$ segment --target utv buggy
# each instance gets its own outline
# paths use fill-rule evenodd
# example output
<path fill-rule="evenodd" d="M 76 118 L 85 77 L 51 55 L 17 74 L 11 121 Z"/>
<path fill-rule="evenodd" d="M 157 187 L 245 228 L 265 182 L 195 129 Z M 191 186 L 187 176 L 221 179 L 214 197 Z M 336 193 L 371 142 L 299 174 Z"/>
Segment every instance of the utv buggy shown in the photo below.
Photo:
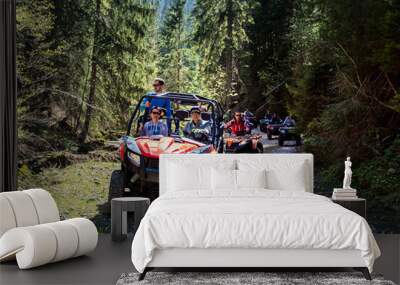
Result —
<path fill-rule="evenodd" d="M 154 95 L 145 95 L 139 101 L 133 112 L 128 124 L 126 135 L 121 138 L 121 142 L 119 148 L 119 154 L 121 162 L 121 169 L 113 171 L 111 178 L 109 192 L 109 202 L 112 198 L 124 196 L 144 196 L 153 199 L 158 198 L 159 156 L 162 154 L 186 154 L 188 153 L 197 154 L 223 152 L 223 111 L 220 104 L 216 101 L 192 94 L 185 94 L 168 92 L 158 96 Z M 165 122 L 168 127 L 168 136 L 154 136 L 148 137 L 140 135 L 140 128 L 145 122 L 150 120 L 149 115 L 149 108 L 146 104 L 151 105 L 152 99 L 160 99 L 169 100 L 172 109 L 168 118 L 164 114 L 160 119 Z M 193 130 L 190 137 L 184 137 L 182 131 L 186 123 L 190 121 L 190 109 L 195 106 L 203 110 L 201 116 L 202 120 L 207 121 L 210 126 L 210 132 L 206 134 L 204 132 Z"/>

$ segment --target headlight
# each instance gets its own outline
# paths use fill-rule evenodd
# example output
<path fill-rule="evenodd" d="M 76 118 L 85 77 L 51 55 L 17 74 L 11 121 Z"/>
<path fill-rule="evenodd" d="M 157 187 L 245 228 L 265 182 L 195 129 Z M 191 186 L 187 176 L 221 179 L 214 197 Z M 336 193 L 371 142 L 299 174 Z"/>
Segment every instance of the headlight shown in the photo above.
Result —
<path fill-rule="evenodd" d="M 247 145 L 247 141 L 245 140 L 243 141 L 242 141 L 238 144 L 241 146 L 245 145 L 246 143 Z"/>
<path fill-rule="evenodd" d="M 286 130 L 281 130 L 279 131 L 283 134 L 286 133 Z"/>
<path fill-rule="evenodd" d="M 129 152 L 128 155 L 130 159 L 131 159 L 138 164 L 140 164 L 140 155 L 137 154 L 132 152 Z"/>

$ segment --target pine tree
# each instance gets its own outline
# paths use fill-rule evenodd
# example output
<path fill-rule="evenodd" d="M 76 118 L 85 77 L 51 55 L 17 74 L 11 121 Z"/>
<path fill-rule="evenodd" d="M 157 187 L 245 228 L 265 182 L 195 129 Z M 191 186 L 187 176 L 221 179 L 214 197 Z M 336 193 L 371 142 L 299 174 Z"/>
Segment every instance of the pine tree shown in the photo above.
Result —
<path fill-rule="evenodd" d="M 159 52 L 159 74 L 166 79 L 168 88 L 173 91 L 198 93 L 200 91 L 199 64 L 199 56 L 195 46 L 190 37 L 192 30 L 192 23 L 190 18 L 188 17 L 191 6 L 193 4 L 192 0 L 174 0 L 171 4 L 165 15 L 165 19 L 160 29 Z"/>
<path fill-rule="evenodd" d="M 32 147 L 45 145 L 40 137 L 36 137 L 35 133 L 40 133 L 48 126 L 51 115 L 51 110 L 50 106 L 52 101 L 51 94 L 49 90 L 52 87 L 53 79 L 52 75 L 56 72 L 56 67 L 53 63 L 61 53 L 53 47 L 54 41 L 48 37 L 54 26 L 55 18 L 53 14 L 54 5 L 50 0 L 39 0 L 31 2 L 21 1 L 17 2 L 17 36 L 16 40 L 17 54 L 17 73 L 18 95 L 17 101 L 18 123 L 19 155 L 30 155 Z M 39 145 L 36 140 L 41 140 Z"/>
<path fill-rule="evenodd" d="M 243 101 L 243 105 L 258 110 L 260 114 L 264 114 L 267 109 L 278 114 L 285 115 L 287 111 L 288 95 L 286 84 L 289 80 L 291 75 L 289 56 L 291 49 L 291 44 L 289 36 L 293 13 L 293 0 L 257 0 L 256 4 L 252 11 L 254 22 L 246 27 L 249 40 L 245 47 L 246 52 L 242 59 L 243 66 L 241 70 L 242 77 L 249 91 Z"/>
<path fill-rule="evenodd" d="M 144 84 L 144 80 L 148 80 L 148 75 L 146 75 L 150 49 L 148 39 L 149 33 L 151 33 L 151 28 L 154 24 L 155 9 L 151 1 L 128 0 L 124 1 L 114 0 L 96 0 L 94 25 L 93 34 L 93 40 L 91 64 L 91 74 L 89 82 L 89 95 L 86 104 L 85 122 L 81 134 L 80 139 L 81 143 L 85 142 L 87 135 L 88 135 L 93 114 L 95 108 L 102 111 L 102 115 L 107 115 L 101 123 L 106 123 L 113 118 L 114 112 L 118 114 L 122 110 L 113 108 L 106 105 L 115 106 L 116 102 L 121 103 L 126 111 L 132 91 L 143 90 Z M 104 111 L 103 106 L 107 106 L 108 111 Z"/>
<path fill-rule="evenodd" d="M 166 13 L 165 19 L 160 30 L 160 39 L 159 43 L 160 49 L 160 60 L 159 65 L 160 72 L 165 79 L 167 80 L 169 89 L 176 91 L 181 91 L 183 86 L 182 82 L 183 80 L 183 60 L 185 55 L 186 43 L 186 38 L 184 10 L 186 0 L 174 0 Z"/>
<path fill-rule="evenodd" d="M 88 102 L 87 100 L 87 105 L 84 125 L 80 137 L 80 142 L 84 143 L 88 134 L 91 118 L 92 120 L 93 107 L 95 103 L 97 83 L 98 83 L 97 73 L 100 50 L 100 23 L 101 19 L 100 18 L 101 0 L 96 0 L 95 16 L 93 36 L 93 40 L 91 60 L 91 71 L 89 83 L 90 84 Z"/>
<path fill-rule="evenodd" d="M 230 0 L 219 1 L 205 0 L 196 2 L 193 13 L 194 19 L 194 40 L 199 45 L 200 53 L 204 60 L 203 64 L 205 72 L 214 73 L 222 67 L 225 74 L 225 93 L 229 95 L 240 90 L 239 84 L 238 61 L 239 55 L 244 43 L 248 40 L 245 30 L 245 26 L 252 21 L 252 16 L 248 14 L 250 7 L 254 1 Z M 228 104 L 228 98 L 225 97 L 223 103 Z"/>
<path fill-rule="evenodd" d="M 63 145 L 52 135 L 60 131 L 65 135 L 66 141 L 78 138 L 81 142 L 85 142 L 89 133 L 95 137 L 101 136 L 109 129 L 125 126 L 130 102 L 135 100 L 148 89 L 150 80 L 155 75 L 156 65 L 155 19 L 156 8 L 153 0 L 89 0 L 81 1 L 67 0 L 62 1 L 40 0 L 17 2 L 18 89 L 19 89 L 18 105 L 20 128 L 19 137 L 25 150 L 40 146 L 31 142 L 33 138 L 47 143 L 40 145 L 41 149 L 52 149 L 55 144 L 62 149 Z"/>

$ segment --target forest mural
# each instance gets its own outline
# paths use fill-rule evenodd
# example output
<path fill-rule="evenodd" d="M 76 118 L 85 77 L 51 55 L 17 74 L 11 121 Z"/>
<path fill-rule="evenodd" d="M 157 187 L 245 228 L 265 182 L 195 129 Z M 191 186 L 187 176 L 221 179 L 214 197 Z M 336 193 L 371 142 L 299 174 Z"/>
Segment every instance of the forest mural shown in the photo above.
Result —
<path fill-rule="evenodd" d="M 343 160 L 350 154 L 353 162 L 353 184 L 360 196 L 367 199 L 368 219 L 374 232 L 400 233 L 400 0 L 331 1 L 327 0 L 152 0 L 39 0 L 33 1 L 19 0 L 17 4 L 18 131 L 19 147 L 19 188 L 43 187 L 53 194 L 65 217 L 86 216 L 94 219 L 100 227 L 108 228 L 107 217 L 101 215 L 101 205 L 107 202 L 108 185 L 111 172 L 119 167 L 115 143 L 125 131 L 130 114 L 141 96 L 150 91 L 154 77 L 164 77 L 168 90 L 198 94 L 219 101 L 226 112 L 250 110 L 258 119 L 263 118 L 267 110 L 280 116 L 293 115 L 304 140 L 301 147 L 276 148 L 276 152 L 312 152 L 315 160 L 315 192 L 330 196 L 333 188 L 341 185 L 343 177 Z"/>

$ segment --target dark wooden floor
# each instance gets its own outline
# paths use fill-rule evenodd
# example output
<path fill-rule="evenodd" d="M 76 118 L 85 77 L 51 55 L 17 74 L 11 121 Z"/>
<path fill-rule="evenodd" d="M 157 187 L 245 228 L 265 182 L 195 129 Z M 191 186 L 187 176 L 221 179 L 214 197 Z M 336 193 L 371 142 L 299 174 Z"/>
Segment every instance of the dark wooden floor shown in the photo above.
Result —
<path fill-rule="evenodd" d="M 81 285 L 86 284 L 115 284 L 122 273 L 135 271 L 130 258 L 132 238 L 120 243 L 111 242 L 110 234 L 100 234 L 97 249 L 87 256 L 83 256 L 72 259 L 27 270 L 19 270 L 15 262 L 4 263 L 0 265 L 0 285 L 23 284 L 77 284 Z"/>
<path fill-rule="evenodd" d="M 121 274 L 125 272 L 133 272 L 134 268 L 131 262 L 130 255 L 131 238 L 121 243 L 116 243 L 112 242 L 109 235 L 102 234 L 99 238 L 99 243 L 97 249 L 92 253 L 87 256 L 80 257 L 73 259 L 28 270 L 19 270 L 15 262 L 11 262 L 0 265 L 0 285 L 25 284 L 111 284 L 115 284 Z M 383 274 L 385 278 L 393 281 L 398 284 L 400 281 L 400 235 L 375 235 L 382 252 L 382 257 L 377 260 L 375 266 L 375 272 Z"/>

